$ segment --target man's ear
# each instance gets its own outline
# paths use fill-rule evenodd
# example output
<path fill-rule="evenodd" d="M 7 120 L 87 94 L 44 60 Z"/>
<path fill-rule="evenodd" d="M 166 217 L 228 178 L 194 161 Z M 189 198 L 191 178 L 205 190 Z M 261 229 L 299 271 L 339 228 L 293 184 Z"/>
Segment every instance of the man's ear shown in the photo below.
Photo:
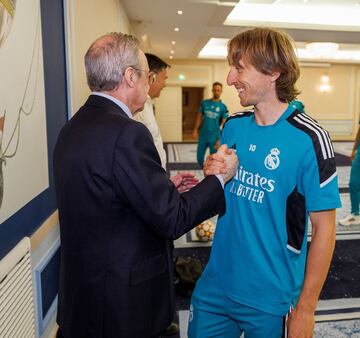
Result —
<path fill-rule="evenodd" d="M 134 87 L 135 83 L 135 76 L 136 78 L 135 70 L 133 68 L 129 67 L 125 69 L 124 75 L 124 79 L 128 86 L 132 88 Z"/>

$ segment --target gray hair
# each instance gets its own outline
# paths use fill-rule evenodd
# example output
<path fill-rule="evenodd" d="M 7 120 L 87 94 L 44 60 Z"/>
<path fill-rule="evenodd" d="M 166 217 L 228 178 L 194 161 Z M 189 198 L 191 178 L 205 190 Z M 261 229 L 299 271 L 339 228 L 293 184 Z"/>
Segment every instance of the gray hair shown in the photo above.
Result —
<path fill-rule="evenodd" d="M 139 55 L 140 45 L 138 39 L 131 35 L 113 32 L 98 38 L 89 48 L 84 57 L 88 86 L 93 91 L 110 91 L 116 89 L 122 81 L 125 70 L 129 67 L 139 68 Z"/>

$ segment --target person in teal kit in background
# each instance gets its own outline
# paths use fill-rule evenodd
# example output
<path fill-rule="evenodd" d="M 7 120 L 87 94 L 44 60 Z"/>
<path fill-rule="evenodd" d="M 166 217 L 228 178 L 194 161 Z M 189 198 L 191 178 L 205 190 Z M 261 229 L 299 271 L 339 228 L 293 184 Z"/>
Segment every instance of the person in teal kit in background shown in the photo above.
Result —
<path fill-rule="evenodd" d="M 213 82 L 212 89 L 213 97 L 202 101 L 195 123 L 193 134 L 193 139 L 198 139 L 197 156 L 197 161 L 202 168 L 203 164 L 206 148 L 209 148 L 211 154 L 216 153 L 216 145 L 220 136 L 220 128 L 227 117 L 228 110 L 225 104 L 222 103 L 220 97 L 222 93 L 222 84 L 219 82 Z"/>
<path fill-rule="evenodd" d="M 352 152 L 350 158 L 352 162 L 349 185 L 350 191 L 351 213 L 343 219 L 339 220 L 339 224 L 343 226 L 360 225 L 359 204 L 360 206 L 360 158 L 359 145 L 360 131 L 360 127 L 359 127 L 354 144 Z"/>

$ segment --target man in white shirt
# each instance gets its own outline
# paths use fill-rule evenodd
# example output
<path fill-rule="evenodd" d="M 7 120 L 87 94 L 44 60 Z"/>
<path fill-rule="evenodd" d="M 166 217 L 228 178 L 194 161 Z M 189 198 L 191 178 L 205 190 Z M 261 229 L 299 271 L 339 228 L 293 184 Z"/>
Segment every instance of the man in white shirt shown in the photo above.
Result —
<path fill-rule="evenodd" d="M 150 85 L 147 99 L 143 110 L 135 115 L 134 118 L 136 120 L 143 123 L 149 130 L 154 140 L 155 145 L 160 157 L 162 166 L 166 171 L 166 153 L 163 146 L 163 142 L 158 124 L 157 124 L 154 113 L 153 102 L 152 100 L 160 96 L 162 89 L 166 86 L 167 72 L 167 68 L 171 66 L 156 56 L 152 54 L 145 53 L 149 66 L 150 71 L 152 75 L 150 78 Z"/>
<path fill-rule="evenodd" d="M 132 117 L 137 121 L 143 123 L 149 130 L 152 136 L 161 161 L 162 166 L 166 171 L 166 165 L 167 161 L 166 157 L 166 153 L 163 146 L 163 142 L 159 127 L 155 118 L 153 101 L 152 100 L 159 97 L 163 88 L 166 87 L 166 79 L 168 78 L 167 71 L 171 66 L 155 55 L 149 53 L 145 53 L 148 63 L 150 71 L 149 82 L 149 90 L 147 99 L 144 106 L 144 109 Z M 198 181 L 193 174 L 182 172 L 169 178 L 178 189 L 179 192 L 186 191 L 198 183 Z"/>

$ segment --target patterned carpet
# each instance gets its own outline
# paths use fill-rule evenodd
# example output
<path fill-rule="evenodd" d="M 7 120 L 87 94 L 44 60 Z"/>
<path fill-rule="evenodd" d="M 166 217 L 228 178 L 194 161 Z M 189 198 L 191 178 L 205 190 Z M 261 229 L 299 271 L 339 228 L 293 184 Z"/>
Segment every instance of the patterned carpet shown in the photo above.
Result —
<path fill-rule="evenodd" d="M 337 241 L 334 256 L 328 277 L 321 294 L 316 314 L 316 324 L 314 337 L 339 338 L 347 337 L 360 338 L 360 226 L 345 227 L 337 225 Z M 171 176 L 180 171 L 191 171 L 200 179 L 204 178 L 202 172 L 196 163 L 196 143 L 167 143 L 166 147 L 168 158 L 168 170 Z M 348 157 L 352 148 L 353 142 L 335 142 L 334 145 L 342 204 L 342 208 L 337 210 L 337 219 L 341 219 L 348 214 L 350 207 L 349 191 L 348 186 L 351 162 Z M 198 258 L 205 267 L 211 248 L 211 242 L 200 242 L 194 230 L 183 236 L 174 242 L 175 247 L 174 256 Z M 174 320 L 180 324 L 180 334 L 172 337 L 186 337 L 188 313 L 190 297 L 182 295 L 178 291 L 177 295 L 176 312 Z M 216 217 L 211 220 L 216 224 Z"/>

